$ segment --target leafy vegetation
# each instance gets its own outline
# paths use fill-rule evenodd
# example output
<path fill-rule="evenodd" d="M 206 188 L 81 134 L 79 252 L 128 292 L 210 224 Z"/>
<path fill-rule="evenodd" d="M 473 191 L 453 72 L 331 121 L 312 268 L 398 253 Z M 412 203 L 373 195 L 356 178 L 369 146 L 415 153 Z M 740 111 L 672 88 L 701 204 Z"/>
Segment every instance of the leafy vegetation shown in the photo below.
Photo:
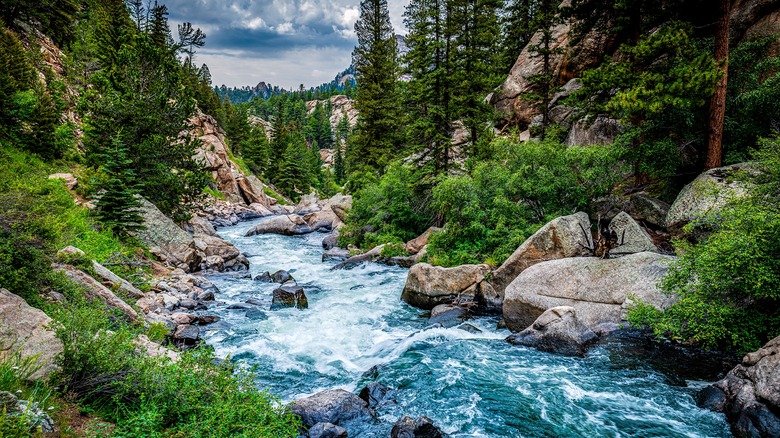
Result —
<path fill-rule="evenodd" d="M 661 286 L 666 292 L 677 297 L 677 301 L 669 308 L 662 312 L 648 305 L 640 305 L 629 314 L 632 324 L 651 328 L 657 335 L 697 343 L 707 348 L 736 350 L 741 353 L 755 350 L 780 332 L 780 230 L 780 138 L 763 142 L 764 146 L 758 155 L 760 172 L 757 176 L 744 175 L 738 176 L 754 183 L 751 196 L 735 201 L 726 208 L 719 209 L 714 217 L 702 218 L 714 231 L 700 243 L 678 242 L 680 256 Z M 696 227 L 699 223 L 692 223 L 687 227 Z"/>

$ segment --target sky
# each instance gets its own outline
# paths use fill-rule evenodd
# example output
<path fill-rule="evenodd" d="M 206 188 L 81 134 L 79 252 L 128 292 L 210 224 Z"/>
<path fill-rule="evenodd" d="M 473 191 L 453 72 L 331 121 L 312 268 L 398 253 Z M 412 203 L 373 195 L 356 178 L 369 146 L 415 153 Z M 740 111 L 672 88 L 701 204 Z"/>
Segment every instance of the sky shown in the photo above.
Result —
<path fill-rule="evenodd" d="M 241 86 L 253 86 L 262 81 L 288 89 L 304 84 L 307 88 L 328 82 L 350 65 L 352 51 L 357 41 L 353 27 L 359 16 L 359 0 L 158 0 L 168 6 L 170 25 L 175 39 L 177 39 L 177 24 L 189 22 L 206 33 L 206 45 L 197 51 L 195 65 L 208 64 L 214 85 Z M 387 0 L 392 23 L 396 32 L 403 34 L 402 17 L 404 9 L 409 0 Z"/>

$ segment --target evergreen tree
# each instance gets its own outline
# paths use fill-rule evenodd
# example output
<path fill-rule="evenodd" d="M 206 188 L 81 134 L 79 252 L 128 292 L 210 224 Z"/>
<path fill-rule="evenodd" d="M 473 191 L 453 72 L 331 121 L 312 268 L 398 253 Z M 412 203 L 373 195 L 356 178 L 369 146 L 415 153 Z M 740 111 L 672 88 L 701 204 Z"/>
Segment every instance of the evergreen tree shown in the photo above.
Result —
<path fill-rule="evenodd" d="M 333 168 L 334 170 L 334 178 L 335 182 L 339 185 L 343 184 L 346 177 L 346 169 L 344 161 L 343 152 L 343 146 L 341 142 L 339 142 L 335 145 L 334 162 Z"/>
<path fill-rule="evenodd" d="M 350 161 L 353 166 L 366 166 L 380 171 L 392 158 L 400 145 L 399 130 L 399 98 L 396 84 L 398 72 L 396 39 L 389 17 L 386 0 L 362 0 L 360 6 L 360 17 L 355 26 L 358 44 L 353 53 L 353 62 L 356 70 L 358 86 L 357 99 L 355 105 L 359 112 L 354 141 L 354 146 L 350 151 Z"/>
<path fill-rule="evenodd" d="M 536 22 L 535 12 L 536 0 L 510 0 L 507 5 L 502 22 L 501 60 L 499 67 L 499 71 L 503 73 L 507 73 L 513 65 L 522 51 L 530 41 L 536 29 L 534 25 Z"/>
<path fill-rule="evenodd" d="M 141 200 L 138 196 L 139 191 L 134 173 L 132 169 L 132 161 L 127 156 L 127 150 L 117 136 L 113 141 L 112 148 L 108 149 L 102 154 L 103 162 L 102 168 L 105 178 L 100 182 L 101 192 L 95 197 L 96 203 L 96 213 L 101 222 L 108 226 L 117 234 L 126 234 L 132 231 L 143 229 L 143 219 L 140 213 Z"/>
<path fill-rule="evenodd" d="M 249 136 L 242 144 L 241 148 L 243 157 L 247 162 L 251 169 L 255 174 L 260 175 L 264 173 L 268 167 L 268 151 L 269 145 L 264 128 L 260 126 L 256 126 L 251 129 Z"/>

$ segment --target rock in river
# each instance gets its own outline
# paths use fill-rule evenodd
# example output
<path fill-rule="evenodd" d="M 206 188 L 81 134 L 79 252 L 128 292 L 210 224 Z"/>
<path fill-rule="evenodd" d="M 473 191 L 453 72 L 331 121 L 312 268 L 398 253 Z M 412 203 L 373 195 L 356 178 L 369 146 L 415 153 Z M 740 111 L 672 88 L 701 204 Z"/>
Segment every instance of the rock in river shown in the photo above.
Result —
<path fill-rule="evenodd" d="M 506 340 L 512 344 L 531 347 L 542 351 L 572 356 L 583 356 L 587 350 L 588 346 L 597 340 L 596 334 L 576 318 L 576 311 L 573 307 L 561 306 L 549 309 L 542 314 L 531 326 L 519 333 L 511 335 Z"/>
<path fill-rule="evenodd" d="M 282 286 L 273 291 L 273 297 L 271 306 L 271 310 L 275 310 L 283 308 L 294 307 L 300 309 L 304 309 L 308 308 L 308 303 L 307 298 L 302 287 L 295 285 L 291 286 Z"/>
<path fill-rule="evenodd" d="M 424 309 L 431 309 L 440 304 L 448 304 L 460 298 L 474 300 L 474 294 L 468 290 L 483 280 L 486 274 L 490 273 L 490 268 L 486 265 L 463 265 L 451 268 L 445 268 L 424 263 L 420 263 L 411 267 L 408 273 L 406 283 L 403 290 L 401 298 L 408 303 L 416 307 Z"/>
<path fill-rule="evenodd" d="M 371 417 L 367 402 L 356 395 L 342 389 L 329 389 L 305 398 L 295 400 L 290 407 L 291 411 L 301 417 L 303 426 L 311 427 L 318 423 L 329 423 L 340 425 L 349 420 L 362 417 Z"/>
<path fill-rule="evenodd" d="M 269 234 L 294 235 L 307 234 L 313 231 L 306 223 L 303 218 L 295 214 L 280 216 L 275 217 L 257 224 L 246 233 L 246 236 L 251 236 L 259 234 Z"/>

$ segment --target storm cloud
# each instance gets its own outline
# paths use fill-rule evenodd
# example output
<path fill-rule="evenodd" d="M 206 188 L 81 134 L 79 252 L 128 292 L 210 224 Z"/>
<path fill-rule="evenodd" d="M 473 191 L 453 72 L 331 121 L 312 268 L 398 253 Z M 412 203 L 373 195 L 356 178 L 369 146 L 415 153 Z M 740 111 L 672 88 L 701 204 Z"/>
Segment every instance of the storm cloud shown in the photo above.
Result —
<path fill-rule="evenodd" d="M 206 45 L 198 51 L 195 62 L 208 64 L 214 84 L 233 86 L 255 85 L 261 80 L 287 88 L 303 84 L 307 87 L 330 81 L 338 73 L 350 65 L 352 51 L 357 41 L 353 27 L 359 16 L 359 0 L 162 0 L 169 8 L 171 27 L 176 38 L 176 24 L 189 21 L 207 34 Z M 396 33 L 403 33 L 402 22 L 403 11 L 409 0 L 387 0 Z"/>

